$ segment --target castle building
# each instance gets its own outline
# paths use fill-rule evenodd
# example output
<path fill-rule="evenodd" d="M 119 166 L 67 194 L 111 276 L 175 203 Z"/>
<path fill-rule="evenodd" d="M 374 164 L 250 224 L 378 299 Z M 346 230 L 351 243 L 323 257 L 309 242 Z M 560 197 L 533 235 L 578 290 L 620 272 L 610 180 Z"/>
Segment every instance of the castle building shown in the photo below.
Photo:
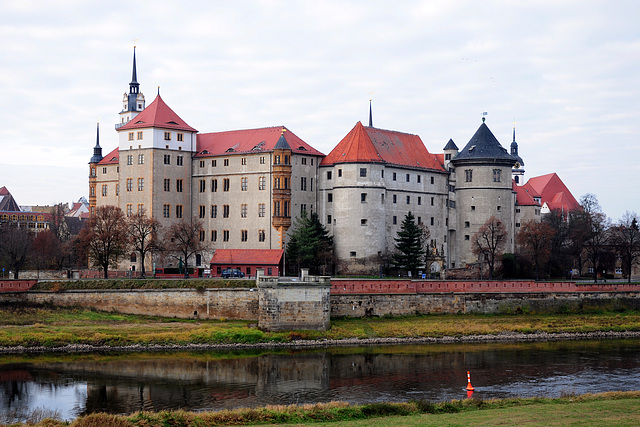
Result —
<path fill-rule="evenodd" d="M 505 251 L 514 252 L 517 229 L 527 220 L 539 220 L 545 209 L 575 209 L 577 202 L 556 174 L 531 179 L 524 184 L 524 162 L 519 154 L 514 130 L 509 153 L 499 142 L 484 121 L 461 151 L 451 139 L 440 153 L 430 153 L 418 135 L 374 127 L 370 109 L 369 126 L 358 122 L 328 155 L 324 155 L 283 126 L 205 133 L 200 133 L 176 114 L 158 94 L 148 107 L 139 88 L 134 50 L 132 78 L 116 128 L 119 146 L 103 157 L 98 135 L 89 167 L 89 209 L 93 215 L 97 206 L 118 205 L 127 216 L 142 212 L 159 220 L 165 229 L 173 223 L 185 219 L 202 221 L 200 240 L 209 242 L 214 249 L 270 251 L 283 249 L 294 221 L 302 212 L 316 213 L 333 237 L 337 274 L 378 274 L 388 266 L 395 247 L 395 239 L 406 214 L 411 212 L 428 233 L 427 243 L 431 262 L 424 270 L 436 273 L 442 268 L 462 267 L 479 262 L 472 248 L 473 236 L 489 218 L 495 217 L 504 223 L 508 234 Z M 213 252 L 196 255 L 196 266 L 209 267 Z M 129 260 L 127 268 L 136 269 L 137 263 Z"/>

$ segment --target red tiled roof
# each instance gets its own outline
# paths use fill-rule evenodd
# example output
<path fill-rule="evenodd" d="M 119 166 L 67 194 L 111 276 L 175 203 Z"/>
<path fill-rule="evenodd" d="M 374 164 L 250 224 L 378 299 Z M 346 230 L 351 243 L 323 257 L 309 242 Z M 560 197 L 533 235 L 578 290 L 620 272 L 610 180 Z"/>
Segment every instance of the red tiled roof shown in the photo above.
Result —
<path fill-rule="evenodd" d="M 332 165 L 338 163 L 383 163 L 414 168 L 420 168 L 444 171 L 443 166 L 433 154 L 429 153 L 419 136 L 405 133 L 363 126 L 359 121 L 355 126 L 322 161 L 320 165 Z"/>
<path fill-rule="evenodd" d="M 184 122 L 162 99 L 159 94 L 152 103 L 130 121 L 117 130 L 126 130 L 151 127 L 196 132 L 196 130 Z"/>
<path fill-rule="evenodd" d="M 444 153 L 436 153 L 434 155 L 439 164 L 444 168 Z"/>
<path fill-rule="evenodd" d="M 274 127 L 207 133 L 197 134 L 197 152 L 196 157 L 203 157 L 228 154 L 259 152 L 271 152 L 281 136 L 284 126 L 274 126 Z M 319 156 L 324 156 L 324 154 L 315 149 L 301 139 L 292 132 L 287 129 L 284 135 L 293 152 L 297 154 L 305 154 Z"/>
<path fill-rule="evenodd" d="M 530 195 L 535 198 L 538 197 L 538 198 L 542 196 L 537 192 L 535 188 L 531 186 L 532 185 L 528 182 L 522 186 L 529 194 Z"/>
<path fill-rule="evenodd" d="M 581 207 L 569 190 L 556 173 L 552 173 L 546 175 L 530 178 L 526 184 L 540 194 L 542 204 L 547 203 L 547 206 L 551 209 L 562 209 L 567 212 L 575 209 L 579 209 Z"/>
<path fill-rule="evenodd" d="M 234 265 L 278 265 L 285 251 L 281 249 L 216 249 L 214 254 L 210 262 L 211 264 Z"/>
<path fill-rule="evenodd" d="M 516 204 L 522 206 L 540 206 L 540 204 L 535 201 L 533 197 L 530 193 L 525 186 L 519 186 L 513 181 L 512 187 L 516 194 Z"/>
<path fill-rule="evenodd" d="M 0 188 L 0 195 L 4 196 L 5 195 L 9 195 L 10 193 L 6 187 L 7 186 L 4 186 Z"/>
<path fill-rule="evenodd" d="M 117 164 L 119 161 L 119 148 L 115 149 L 105 156 L 103 158 L 98 164 L 100 165 L 113 164 Z"/>

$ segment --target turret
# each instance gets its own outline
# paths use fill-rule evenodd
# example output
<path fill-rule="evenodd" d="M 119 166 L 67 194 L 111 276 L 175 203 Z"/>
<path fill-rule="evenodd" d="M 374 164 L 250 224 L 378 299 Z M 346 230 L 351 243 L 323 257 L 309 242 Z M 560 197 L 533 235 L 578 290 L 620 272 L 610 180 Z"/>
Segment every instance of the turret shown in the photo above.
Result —
<path fill-rule="evenodd" d="M 513 140 L 510 147 L 510 152 L 511 156 L 515 158 L 516 162 L 513 167 L 512 171 L 512 175 L 513 179 L 517 185 L 524 185 L 524 174 L 525 172 L 524 167 L 524 163 L 522 159 L 518 153 L 518 146 L 515 135 L 516 134 L 515 127 L 513 129 Z"/>
<path fill-rule="evenodd" d="M 97 201 L 96 192 L 96 186 L 97 178 L 96 174 L 97 164 L 103 159 L 102 153 L 102 149 L 99 144 L 99 124 L 98 122 L 97 127 L 96 144 L 94 148 L 94 153 L 90 160 L 89 164 L 90 168 L 89 183 L 89 200 L 90 214 L 93 215 L 94 214 Z"/>
<path fill-rule="evenodd" d="M 120 113 L 120 123 L 116 124 L 116 130 L 134 118 L 137 114 L 145 109 L 145 99 L 143 94 L 139 90 L 139 84 L 137 80 L 137 72 L 135 46 L 134 47 L 132 77 L 131 81 L 129 84 L 129 93 L 124 92 L 123 99 L 123 109 Z"/>

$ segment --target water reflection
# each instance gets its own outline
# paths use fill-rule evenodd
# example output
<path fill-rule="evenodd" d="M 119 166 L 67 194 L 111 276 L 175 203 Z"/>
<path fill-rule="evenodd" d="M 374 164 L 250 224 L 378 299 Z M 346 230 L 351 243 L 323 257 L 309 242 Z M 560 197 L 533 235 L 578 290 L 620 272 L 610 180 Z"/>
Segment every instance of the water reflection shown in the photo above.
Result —
<path fill-rule="evenodd" d="M 640 390 L 640 340 L 575 342 L 441 345 L 416 345 L 310 350 L 306 351 L 166 353 L 49 356 L 37 355 L 25 357 L 9 356 L 0 358 L 0 413 L 20 412 L 26 409 L 45 408 L 58 411 L 65 420 L 93 412 L 128 413 L 143 410 L 187 409 L 195 411 L 280 404 L 323 402 L 337 400 L 352 402 L 401 401 L 416 399 L 437 401 L 465 398 L 466 372 L 471 370 L 475 397 L 486 399 L 519 396 L 555 396 L 565 393 L 581 393 L 617 390 Z"/>

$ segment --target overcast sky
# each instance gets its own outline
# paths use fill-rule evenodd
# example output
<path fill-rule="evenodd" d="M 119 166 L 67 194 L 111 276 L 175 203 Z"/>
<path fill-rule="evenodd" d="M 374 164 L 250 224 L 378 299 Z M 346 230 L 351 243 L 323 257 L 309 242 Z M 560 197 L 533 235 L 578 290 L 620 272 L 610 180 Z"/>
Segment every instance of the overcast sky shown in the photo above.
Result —
<path fill-rule="evenodd" d="M 596 194 L 604 210 L 615 222 L 626 210 L 640 212 L 640 24 L 640 1 L 536 1 L 206 1 L 15 1 L 0 2 L 0 109 L 5 123 L 0 129 L 0 186 L 6 186 L 21 206 L 73 201 L 88 194 L 88 162 L 95 144 L 96 122 L 100 121 L 100 140 L 104 155 L 117 146 L 116 124 L 131 77 L 133 45 L 137 46 L 138 81 L 149 106 L 159 89 L 165 102 L 190 125 L 202 132 L 284 125 L 318 150 L 328 154 L 359 120 L 367 124 L 370 98 L 376 127 L 418 134 L 430 152 L 439 154 L 450 137 L 462 149 L 479 127 L 484 110 L 488 126 L 506 149 L 510 146 L 514 121 L 527 178 L 556 171 L 578 200 L 584 193 Z"/>

